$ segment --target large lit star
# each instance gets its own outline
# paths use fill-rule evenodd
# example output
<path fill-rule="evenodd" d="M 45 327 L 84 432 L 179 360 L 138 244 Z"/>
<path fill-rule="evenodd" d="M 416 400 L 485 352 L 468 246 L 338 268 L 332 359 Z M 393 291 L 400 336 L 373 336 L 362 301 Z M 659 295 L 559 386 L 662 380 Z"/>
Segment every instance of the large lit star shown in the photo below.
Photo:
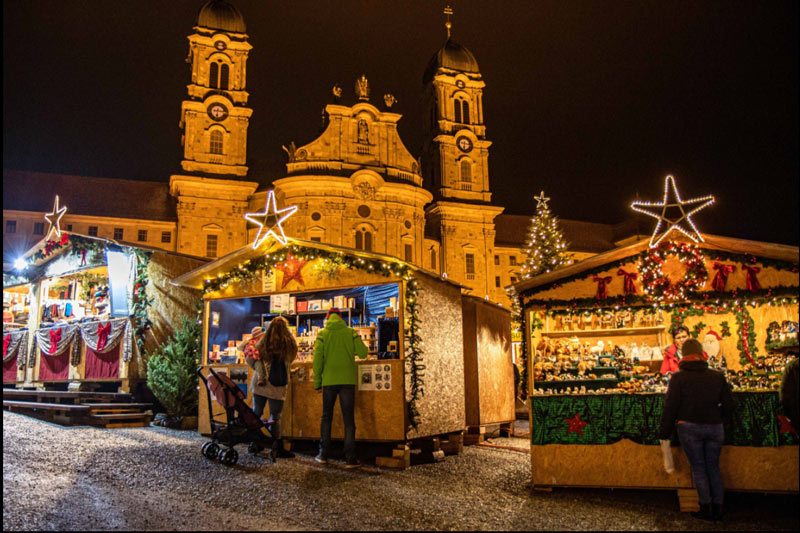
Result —
<path fill-rule="evenodd" d="M 46 234 L 46 238 L 49 238 L 51 233 L 55 231 L 57 237 L 61 237 L 60 222 L 61 219 L 66 212 L 68 208 L 59 206 L 59 196 L 56 194 L 53 211 L 44 215 L 45 220 L 49 223 L 48 230 Z"/>
<path fill-rule="evenodd" d="M 297 206 L 291 206 L 278 210 L 277 208 L 274 191 L 270 189 L 264 211 L 259 213 L 246 213 L 245 218 L 249 221 L 259 226 L 259 230 L 253 243 L 253 248 L 256 249 L 268 238 L 270 234 L 284 246 L 287 240 L 281 224 L 297 210 Z M 278 232 L 274 231 L 276 227 Z"/>
<path fill-rule="evenodd" d="M 636 201 L 631 204 L 631 208 L 636 211 L 647 215 L 656 218 L 658 222 L 651 237 L 649 245 L 651 248 L 655 247 L 670 233 L 674 230 L 679 231 L 695 242 L 703 242 L 703 239 L 693 222 L 691 216 L 702 209 L 714 203 L 715 199 L 710 195 L 704 197 L 687 200 L 682 200 L 677 189 L 672 175 L 667 175 L 665 181 L 663 201 L 659 203 L 651 202 Z M 678 208 L 681 215 L 674 219 L 666 216 L 669 208 Z M 691 230 L 680 225 L 685 220 Z M 663 224 L 667 225 L 666 230 L 660 233 Z"/>
<path fill-rule="evenodd" d="M 284 273 L 281 288 L 282 289 L 292 280 L 296 280 L 300 285 L 304 286 L 304 281 L 302 277 L 301 270 L 308 260 L 302 259 L 297 259 L 293 256 L 290 255 L 284 263 L 281 263 L 275 266 L 276 269 L 281 271 Z"/>
<path fill-rule="evenodd" d="M 547 203 L 550 199 L 549 197 L 545 197 L 543 191 L 541 191 L 539 196 L 534 196 L 534 198 L 537 202 L 537 209 L 544 209 L 546 210 L 548 208 Z"/>

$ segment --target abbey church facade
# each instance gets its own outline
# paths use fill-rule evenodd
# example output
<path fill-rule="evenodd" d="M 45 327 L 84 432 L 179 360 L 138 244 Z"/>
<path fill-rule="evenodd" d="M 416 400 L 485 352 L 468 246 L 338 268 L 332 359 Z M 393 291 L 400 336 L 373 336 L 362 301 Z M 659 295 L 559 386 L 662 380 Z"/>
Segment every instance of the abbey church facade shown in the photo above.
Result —
<path fill-rule="evenodd" d="M 287 236 L 391 255 L 468 286 L 470 294 L 508 305 L 504 287 L 512 283 L 524 255 L 523 248 L 528 217 L 503 214 L 503 207 L 492 201 L 489 162 L 490 146 L 483 110 L 484 82 L 473 53 L 451 38 L 431 57 L 423 77 L 425 143 L 420 154 L 411 154 L 396 130 L 402 116 L 392 110 L 394 97 L 373 94 L 367 76 L 357 79 L 351 90 L 333 87 L 333 102 L 324 109 L 325 128 L 319 137 L 305 145 L 284 147 L 288 157 L 285 174 L 271 181 L 280 206 L 297 205 L 298 211 L 283 224 Z M 189 40 L 190 81 L 181 109 L 182 172 L 169 177 L 169 184 L 4 170 L 4 262 L 13 261 L 14 254 L 42 238 L 42 218 L 57 193 L 70 208 L 63 221 L 67 230 L 212 258 L 230 253 L 254 239 L 256 229 L 248 226 L 243 214 L 263 210 L 268 190 L 247 179 L 247 134 L 253 111 L 248 107 L 247 60 L 251 47 L 242 15 L 229 1 L 209 0 L 201 8 Z M 578 259 L 612 248 L 631 234 L 630 227 L 562 220 L 562 227 Z M 81 194 L 89 187 L 113 191 L 101 205 Z"/>

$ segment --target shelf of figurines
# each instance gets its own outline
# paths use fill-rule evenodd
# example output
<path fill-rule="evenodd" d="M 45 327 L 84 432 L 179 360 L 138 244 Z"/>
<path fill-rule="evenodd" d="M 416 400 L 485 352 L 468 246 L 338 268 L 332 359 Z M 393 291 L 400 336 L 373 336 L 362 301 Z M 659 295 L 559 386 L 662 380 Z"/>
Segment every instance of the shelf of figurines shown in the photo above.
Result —
<path fill-rule="evenodd" d="M 657 334 L 665 331 L 665 325 L 658 325 L 660 326 L 623 328 L 605 329 L 576 329 L 549 331 L 542 331 L 540 335 L 548 337 L 555 338 L 589 336 L 617 336 L 632 335 Z"/>

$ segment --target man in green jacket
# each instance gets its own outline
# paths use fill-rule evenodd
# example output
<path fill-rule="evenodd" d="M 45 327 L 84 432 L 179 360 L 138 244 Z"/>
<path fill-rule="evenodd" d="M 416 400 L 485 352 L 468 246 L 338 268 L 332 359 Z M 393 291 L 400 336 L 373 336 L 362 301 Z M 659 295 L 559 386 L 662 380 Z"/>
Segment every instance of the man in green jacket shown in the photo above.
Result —
<path fill-rule="evenodd" d="M 321 437 L 319 454 L 315 458 L 317 462 L 326 463 L 330 447 L 333 410 L 338 395 L 344 423 L 344 448 L 347 468 L 354 468 L 360 466 L 355 450 L 355 425 L 354 416 L 355 388 L 357 381 L 357 372 L 354 355 L 362 359 L 367 358 L 367 349 L 358 333 L 341 319 L 338 308 L 332 308 L 328 313 L 325 326 L 316 337 L 313 362 L 314 388 L 323 395 L 323 406 L 321 424 Z"/>

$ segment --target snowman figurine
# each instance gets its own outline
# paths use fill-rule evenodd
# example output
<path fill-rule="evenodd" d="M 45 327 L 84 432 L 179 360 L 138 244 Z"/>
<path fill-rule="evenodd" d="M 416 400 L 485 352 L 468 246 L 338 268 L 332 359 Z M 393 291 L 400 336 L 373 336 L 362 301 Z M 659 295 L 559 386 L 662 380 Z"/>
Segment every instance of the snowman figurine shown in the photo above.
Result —
<path fill-rule="evenodd" d="M 708 364 L 710 368 L 726 371 L 727 369 L 727 363 L 725 357 L 720 352 L 720 345 L 721 337 L 713 330 L 709 330 L 704 337 L 703 346 L 704 351 L 708 357 Z"/>

